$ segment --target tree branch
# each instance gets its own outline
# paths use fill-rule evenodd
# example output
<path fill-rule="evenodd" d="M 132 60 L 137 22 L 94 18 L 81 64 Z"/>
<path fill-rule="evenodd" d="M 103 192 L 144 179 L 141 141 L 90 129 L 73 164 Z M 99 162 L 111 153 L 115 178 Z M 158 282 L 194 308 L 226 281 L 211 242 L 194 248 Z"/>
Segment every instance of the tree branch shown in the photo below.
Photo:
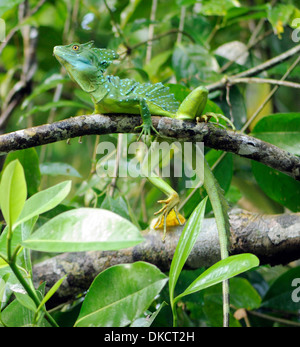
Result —
<path fill-rule="evenodd" d="M 180 226 L 167 233 L 166 240 L 162 243 L 162 234 L 153 230 L 144 233 L 145 241 L 135 247 L 116 251 L 99 251 L 62 254 L 35 265 L 33 269 L 35 284 L 45 281 L 48 289 L 59 279 L 67 273 L 67 279 L 59 289 L 51 305 L 56 305 L 86 291 L 97 274 L 111 266 L 122 263 L 131 263 L 137 261 L 145 261 L 156 265 L 163 271 L 168 271 L 183 227 Z M 231 239 L 230 254 L 236 254 L 250 252 L 256 255 L 260 260 L 260 264 L 285 264 L 300 257 L 300 214 L 258 215 L 240 211 L 230 216 L 231 230 Z M 202 229 L 191 253 L 186 263 L 186 268 L 195 269 L 201 267 L 208 267 L 220 260 L 220 253 L 217 230 L 214 218 L 204 220 Z"/>
<path fill-rule="evenodd" d="M 260 162 L 270 167 L 280 171 L 300 181 L 300 157 L 291 154 L 273 145 L 256 138 L 236 132 L 219 128 L 209 123 L 198 123 L 190 121 L 185 121 L 164 117 L 152 116 L 153 126 L 159 131 L 162 137 L 179 139 L 179 141 L 196 142 L 204 142 L 205 146 L 216 149 L 234 153 L 240 156 Z M 130 115 L 126 114 L 118 115 L 105 115 L 96 114 L 92 115 L 85 115 L 67 119 L 57 122 L 34 127 L 2 135 L 0 135 L 0 155 L 13 151 L 42 145 L 81 136 L 97 134 L 126 133 L 136 133 L 135 127 L 141 124 L 141 118 L 136 115 Z"/>
<path fill-rule="evenodd" d="M 237 74 L 229 76 L 230 82 L 232 83 L 235 79 L 236 78 L 244 78 L 254 76 L 260 74 L 260 73 L 269 69 L 287 60 L 293 56 L 299 54 L 300 50 L 300 44 L 299 44 L 287 51 L 271 59 L 270 59 L 265 62 L 247 70 Z M 226 76 L 217 82 L 206 86 L 206 87 L 210 92 L 214 91 L 218 89 L 225 88 L 228 82 L 228 78 Z"/>

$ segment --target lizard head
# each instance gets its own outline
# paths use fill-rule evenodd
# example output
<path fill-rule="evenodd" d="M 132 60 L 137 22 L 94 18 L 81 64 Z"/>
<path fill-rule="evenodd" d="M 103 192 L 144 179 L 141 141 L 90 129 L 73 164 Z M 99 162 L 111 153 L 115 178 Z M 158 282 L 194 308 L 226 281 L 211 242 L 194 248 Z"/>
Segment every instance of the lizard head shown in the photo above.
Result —
<path fill-rule="evenodd" d="M 91 92 L 95 90 L 97 85 L 103 81 L 102 75 L 105 69 L 110 65 L 113 60 L 118 58 L 118 54 L 112 50 L 106 49 L 93 48 L 93 42 L 91 41 L 84 44 L 74 43 L 62 46 L 55 46 L 53 51 L 54 55 L 67 71 L 70 77 L 80 85 L 82 89 L 88 92 Z"/>

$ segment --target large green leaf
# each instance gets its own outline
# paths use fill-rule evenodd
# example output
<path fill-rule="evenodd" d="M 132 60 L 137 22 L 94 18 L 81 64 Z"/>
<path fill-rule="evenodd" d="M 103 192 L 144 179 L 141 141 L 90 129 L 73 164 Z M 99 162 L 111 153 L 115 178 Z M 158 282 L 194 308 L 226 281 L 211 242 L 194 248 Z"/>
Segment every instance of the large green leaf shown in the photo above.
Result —
<path fill-rule="evenodd" d="M 127 220 L 120 216 L 110 211 L 102 209 L 84 208 L 80 208 L 64 212 L 51 219 L 36 231 L 28 238 L 21 243 L 26 247 L 40 251 L 53 252 L 73 252 L 97 250 L 115 250 L 130 247 L 139 243 L 144 240 L 137 227 Z"/>
<path fill-rule="evenodd" d="M 251 135 L 282 148 L 296 155 L 300 155 L 300 113 L 284 113 L 267 116 L 261 119 L 255 126 Z M 257 162 L 252 161 L 252 170 L 256 180 L 261 189 L 272 199 L 295 212 L 300 210 L 300 203 L 299 199 L 300 189 L 300 182 L 296 181 L 292 178 L 284 174 Z"/>
<path fill-rule="evenodd" d="M 169 289 L 171 301 L 171 305 L 172 305 L 175 286 L 181 271 L 194 245 L 201 230 L 205 209 L 207 198 L 206 196 L 199 204 L 190 217 L 183 230 L 177 245 L 173 259 L 171 264 L 169 276 L 170 278 L 169 285 Z"/>
<path fill-rule="evenodd" d="M 0 3 L 0 16 L 1 16 L 7 11 L 11 9 L 15 6 L 23 2 L 25 0 L 1 0 Z"/>
<path fill-rule="evenodd" d="M 69 81 L 69 79 L 68 78 L 64 78 L 59 74 L 53 74 L 42 82 L 40 85 L 35 86 L 34 90 L 32 92 L 23 102 L 21 106 L 21 109 L 23 109 L 29 105 L 30 101 L 31 101 L 37 96 L 45 92 L 50 89 L 54 89 L 59 84 L 61 84 Z"/>
<path fill-rule="evenodd" d="M 280 276 L 276 278 L 265 295 L 261 306 L 269 308 L 276 310 L 288 311 L 293 312 L 299 312 L 300 308 L 300 270 L 300 266 L 296 266 L 298 267 L 292 268 L 285 272 Z"/>
<path fill-rule="evenodd" d="M 59 175 L 77 177 L 82 177 L 74 167 L 67 163 L 57 162 L 48 162 L 46 163 L 42 163 L 40 166 L 41 173 L 44 175 L 50 175 L 55 176 Z"/>
<path fill-rule="evenodd" d="M 35 148 L 27 148 L 29 149 L 20 150 L 9 153 L 7 156 L 4 165 L 4 169 L 11 161 L 18 159 L 22 166 L 24 170 L 28 193 L 28 196 L 35 194 L 38 190 L 40 184 L 41 176 L 39 165 L 39 158 Z"/>
<path fill-rule="evenodd" d="M 300 211 L 300 182 L 276 170 L 254 161 L 252 161 L 252 170 L 256 180 L 261 189 L 272 199 L 284 206 L 295 212 Z"/>
<path fill-rule="evenodd" d="M 248 270 L 259 265 L 259 261 L 257 257 L 253 254 L 243 253 L 245 254 L 234 255 L 219 261 L 204 272 L 194 281 L 190 284 L 186 290 L 175 298 L 175 301 L 177 301 L 184 296 L 191 294 L 204 289 L 228 279 Z"/>
<path fill-rule="evenodd" d="M 78 318 L 74 326 L 82 327 L 93 326 L 103 327 L 107 326 L 112 327 L 120 327 L 128 325 L 142 315 L 146 310 L 154 299 L 159 293 L 167 281 L 167 277 L 155 266 L 144 262 L 138 262 L 131 264 L 125 264 L 113 266 L 99 274 L 95 279 L 89 289 L 86 297 L 84 301 Z"/>
<path fill-rule="evenodd" d="M 261 303 L 261 298 L 256 290 L 247 279 L 239 277 L 234 278 L 230 279 L 230 303 L 236 308 L 244 308 L 248 310 L 251 310 L 259 308 Z"/>
<path fill-rule="evenodd" d="M 18 219 L 14 225 L 14 227 L 32 218 L 33 217 L 43 213 L 55 207 L 62 202 L 69 193 L 71 188 L 71 181 L 65 181 L 47 189 L 37 193 L 30 198 L 25 202 L 24 207 Z"/>
<path fill-rule="evenodd" d="M 251 135 L 262 140 L 273 144 L 290 152 L 294 154 L 300 155 L 300 113 L 280 113 L 264 117 L 256 124 Z"/>
<path fill-rule="evenodd" d="M 35 106 L 24 114 L 22 118 L 26 118 L 31 115 L 38 112 L 46 112 L 52 109 L 52 108 L 69 107 L 79 108 L 86 109 L 87 107 L 88 106 L 78 101 L 66 100 L 59 100 L 61 101 L 57 101 L 49 102 L 43 105 L 37 106 Z"/>
<path fill-rule="evenodd" d="M 19 216 L 23 208 L 27 195 L 27 190 L 25 178 L 24 171 L 22 166 L 18 160 L 15 160 L 8 164 L 4 171 L 1 179 L 0 190 L 0 205 L 4 218 L 8 225 L 12 226 Z"/>
<path fill-rule="evenodd" d="M 22 303 L 21 304 L 19 300 L 14 300 L 4 309 L 1 315 L 1 317 L 5 325 L 9 327 L 19 327 L 32 326 L 34 316 L 34 312 L 30 309 L 22 304 L 24 304 L 24 299 Z M 49 324 L 45 318 L 42 318 L 38 326 L 43 327 L 49 327 Z"/>
<path fill-rule="evenodd" d="M 217 62 L 213 55 L 201 45 L 196 44 L 192 44 L 188 45 L 178 44 L 175 49 L 173 53 L 172 60 L 172 64 L 178 81 L 183 80 L 189 80 L 197 76 L 197 85 L 199 85 L 199 81 L 207 81 L 216 79 L 217 72 L 214 72 Z M 196 81 L 193 83 L 196 84 Z"/>

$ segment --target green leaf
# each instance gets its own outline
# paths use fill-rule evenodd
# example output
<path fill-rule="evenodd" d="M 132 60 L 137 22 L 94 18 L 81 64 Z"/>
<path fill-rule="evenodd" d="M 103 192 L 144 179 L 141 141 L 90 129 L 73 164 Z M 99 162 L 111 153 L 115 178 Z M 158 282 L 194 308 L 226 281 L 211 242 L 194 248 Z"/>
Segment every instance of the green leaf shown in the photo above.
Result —
<path fill-rule="evenodd" d="M 157 81 L 157 79 L 168 78 L 170 74 L 171 70 L 169 68 L 169 64 L 167 64 L 168 61 L 172 55 L 172 50 L 166 50 L 154 56 L 147 65 L 143 66 L 151 81 Z"/>
<path fill-rule="evenodd" d="M 223 111 L 224 112 L 220 112 L 212 111 L 212 112 L 225 114 L 226 116 L 230 118 L 230 113 L 231 111 L 234 119 L 234 124 L 237 129 L 240 129 L 247 120 L 247 108 L 245 102 L 245 97 L 237 86 L 232 86 L 232 88 L 230 88 L 229 96 L 230 102 L 230 106 L 228 105 L 228 101 L 224 98 L 217 98 L 216 101 L 220 107 Z"/>
<path fill-rule="evenodd" d="M 27 107 L 30 101 L 32 100 L 37 96 L 45 92 L 50 89 L 54 88 L 59 84 L 64 83 L 70 81 L 68 78 L 64 78 L 59 74 L 53 74 L 45 80 L 39 85 L 35 86 L 34 90 L 23 102 L 21 106 L 22 110 Z"/>
<path fill-rule="evenodd" d="M 251 162 L 252 170 L 255 177 L 257 183 L 267 196 L 294 212 L 300 211 L 300 182 L 276 170 L 254 161 Z"/>
<path fill-rule="evenodd" d="M 238 1 L 234 0 L 218 0 L 214 1 L 206 0 L 202 0 L 202 5 L 200 11 L 203 14 L 207 16 L 222 16 L 226 15 L 228 10 L 235 7 L 239 7 L 240 5 Z"/>
<path fill-rule="evenodd" d="M 1 314 L 1 310 L 2 302 L 5 302 L 6 300 L 5 295 L 6 283 L 10 275 L 10 273 L 6 273 L 6 274 L 0 277 L 0 316 Z M 0 258 L 1 261 L 3 259 L 1 258 Z"/>
<path fill-rule="evenodd" d="M 31 197 L 25 202 L 24 207 L 17 221 L 14 225 L 14 229 L 18 225 L 25 222 L 33 217 L 41 214 L 55 207 L 62 202 L 69 193 L 71 189 L 71 181 L 65 181 L 47 189 L 37 193 Z"/>
<path fill-rule="evenodd" d="M 268 142 L 277 146 L 285 150 L 294 154 L 300 155 L 300 113 L 280 113 L 267 116 L 259 120 L 255 126 L 251 135 L 264 141 Z"/>
<path fill-rule="evenodd" d="M 239 277 L 234 278 L 230 279 L 230 303 L 236 308 L 244 308 L 248 310 L 251 310 L 259 308 L 261 303 L 261 298 L 256 290 L 250 283 L 247 279 Z"/>
<path fill-rule="evenodd" d="M 46 175 L 56 176 L 59 175 L 70 176 L 77 177 L 81 177 L 77 170 L 70 165 L 66 163 L 56 162 L 52 162 L 48 163 L 44 163 L 40 165 L 41 174 Z"/>
<path fill-rule="evenodd" d="M 38 190 L 40 184 L 41 176 L 39 165 L 39 158 L 35 149 L 36 148 L 29 148 L 27 149 L 21 150 L 9 153 L 6 158 L 4 165 L 4 169 L 11 161 L 18 159 L 22 166 L 23 167 L 26 181 L 27 184 L 28 196 L 35 194 Z"/>
<path fill-rule="evenodd" d="M 128 208 L 126 202 L 122 196 L 119 196 L 115 198 L 113 198 L 109 195 L 106 195 L 102 203 L 101 204 L 100 208 L 104 209 L 109 210 L 129 220 L 130 220 Z"/>
<path fill-rule="evenodd" d="M 164 286 L 168 278 L 154 265 L 143 262 L 137 262 L 132 264 L 125 264 L 113 266 L 99 274 L 95 279 L 89 289 L 83 304 L 78 318 L 74 326 L 83 327 L 93 326 L 104 327 L 122 327 L 128 325 L 143 314 Z"/>
<path fill-rule="evenodd" d="M 41 309 L 46 303 L 55 293 L 61 285 L 64 280 L 67 276 L 68 275 L 65 275 L 54 284 L 47 293 L 41 301 L 36 311 L 36 313 L 40 311 Z"/>
<path fill-rule="evenodd" d="M 14 296 L 15 295 L 17 300 L 21 305 L 34 312 L 35 312 L 37 308 L 33 300 L 30 298 L 28 294 L 18 292 L 14 292 Z"/>
<path fill-rule="evenodd" d="M 8 164 L 3 173 L 0 186 L 0 205 L 4 218 L 8 225 L 12 226 L 19 216 L 23 208 L 26 198 L 27 194 L 27 190 L 25 178 L 24 171 L 22 166 L 18 160 L 15 160 Z"/>
<path fill-rule="evenodd" d="M 299 288 L 300 284 L 299 280 L 300 276 L 300 266 L 296 267 L 288 270 L 278 277 L 274 281 L 265 295 L 261 307 L 270 308 L 276 310 L 288 312 L 299 312 L 300 308 L 300 293 Z M 296 280 L 296 283 L 293 282 Z"/>
<path fill-rule="evenodd" d="M 159 306 L 157 310 L 151 314 L 150 318 L 149 315 L 145 318 L 139 318 L 133 322 L 130 326 L 131 327 L 150 327 L 153 322 L 160 312 L 162 308 L 168 305 L 164 300 Z"/>
<path fill-rule="evenodd" d="M 192 214 L 189 218 L 183 230 L 177 245 L 171 265 L 170 270 L 169 276 L 170 278 L 169 283 L 169 287 L 171 307 L 173 302 L 175 286 L 181 271 L 196 241 L 201 230 L 207 199 L 207 197 L 201 201 Z"/>
<path fill-rule="evenodd" d="M 127 220 L 116 214 L 110 211 L 101 209 L 85 208 L 79 208 L 62 213 L 50 220 L 32 234 L 29 238 L 21 243 L 26 247 L 40 251 L 53 252 L 75 252 L 97 250 L 115 250 L 133 246 L 143 241 L 143 239 L 137 227 Z"/>
<path fill-rule="evenodd" d="M 228 279 L 248 270 L 259 265 L 259 261 L 257 257 L 253 254 L 243 253 L 245 254 L 234 255 L 224 259 L 218 262 L 209 268 L 204 272 L 182 293 L 176 297 L 174 301 L 177 301 L 184 296 L 191 294 L 204 289 Z"/>
<path fill-rule="evenodd" d="M 195 44 L 186 45 L 178 44 L 173 53 L 172 60 L 172 64 L 178 81 L 183 80 L 188 81 L 192 78 L 196 78 L 198 86 L 202 82 L 207 82 L 214 79 L 216 75 L 214 71 L 216 66 L 217 66 L 217 62 L 213 55 L 201 45 Z"/>
<path fill-rule="evenodd" d="M 276 34 L 278 31 L 278 25 L 283 26 L 290 22 L 289 21 L 294 12 L 295 6 L 291 4 L 276 4 L 274 7 L 270 6 L 267 12 L 267 17 L 269 21 L 273 27 Z"/>
<path fill-rule="evenodd" d="M 202 309 L 203 307 L 203 312 L 205 316 L 205 321 L 208 326 L 213 327 L 223 327 L 223 305 L 222 284 L 220 283 L 208 288 L 203 291 L 204 297 L 203 304 Z M 240 322 L 234 318 L 232 312 L 229 312 L 229 327 L 241 327 Z M 233 296 L 230 289 L 230 304 Z"/>
<path fill-rule="evenodd" d="M 3 311 L 1 315 L 2 321 L 9 327 L 15 327 L 30 326 L 33 324 L 34 312 L 26 307 L 25 307 L 17 300 L 15 300 L 9 304 Z M 38 325 L 39 326 L 44 327 L 48 327 L 50 326 L 46 319 L 42 318 Z"/>
<path fill-rule="evenodd" d="M 68 100 L 59 100 L 61 101 L 51 102 L 50 102 L 44 105 L 34 107 L 23 115 L 20 120 L 22 120 L 27 117 L 35 113 L 40 112 L 46 112 L 52 109 L 52 108 L 69 107 L 73 107 L 83 109 L 87 109 L 87 105 L 84 104 L 76 101 Z"/>
<path fill-rule="evenodd" d="M 7 11 L 11 9 L 15 6 L 23 2 L 23 0 L 5 0 L 7 1 L 4 0 L 0 1 L 0 17 Z"/>

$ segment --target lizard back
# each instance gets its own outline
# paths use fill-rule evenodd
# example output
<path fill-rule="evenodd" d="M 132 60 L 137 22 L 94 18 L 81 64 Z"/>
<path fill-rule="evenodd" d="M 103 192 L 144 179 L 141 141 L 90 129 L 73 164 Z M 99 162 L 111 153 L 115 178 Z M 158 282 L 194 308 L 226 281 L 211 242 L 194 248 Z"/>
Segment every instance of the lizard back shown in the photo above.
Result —
<path fill-rule="evenodd" d="M 175 98 L 174 94 L 170 93 L 170 89 L 161 83 L 152 84 L 150 83 L 140 83 L 130 79 L 120 79 L 119 77 L 110 75 L 106 77 L 107 83 L 106 87 L 109 91 L 111 85 L 120 96 L 129 97 L 143 97 L 148 102 L 152 103 L 157 106 L 168 112 L 172 113 L 176 113 L 180 104 Z"/>

